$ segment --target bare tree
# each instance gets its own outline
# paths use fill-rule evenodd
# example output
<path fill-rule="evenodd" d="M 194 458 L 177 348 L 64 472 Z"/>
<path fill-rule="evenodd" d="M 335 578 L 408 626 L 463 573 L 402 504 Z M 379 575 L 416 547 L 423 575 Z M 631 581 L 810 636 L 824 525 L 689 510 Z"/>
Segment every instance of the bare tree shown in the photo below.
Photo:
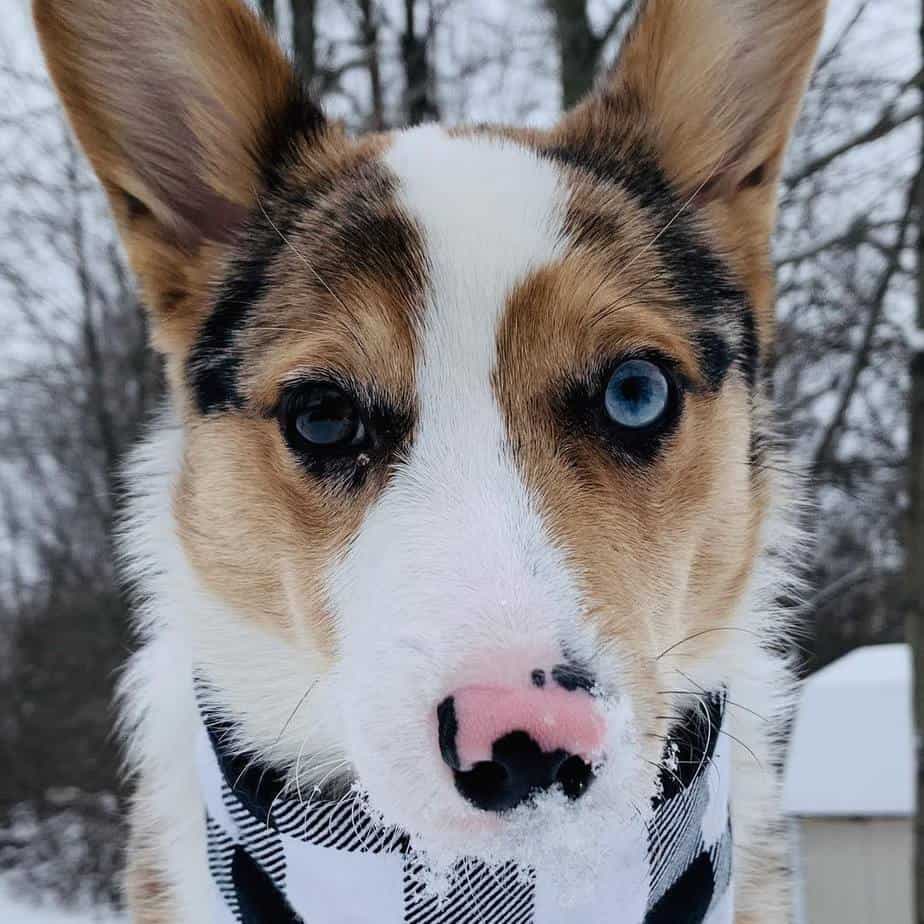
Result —
<path fill-rule="evenodd" d="M 356 0 L 360 16 L 359 29 L 362 47 L 366 57 L 366 64 L 369 76 L 370 102 L 370 128 L 375 131 L 382 131 L 386 126 L 384 97 L 381 72 L 379 43 L 380 11 L 377 4 L 370 0 Z"/>
<path fill-rule="evenodd" d="M 421 32 L 417 14 L 418 0 L 404 0 L 403 31 L 401 37 L 401 54 L 405 79 L 405 109 L 407 124 L 414 125 L 439 119 L 439 109 L 435 98 L 432 73 L 429 58 L 429 53 L 435 34 L 435 10 L 432 2 L 428 4 L 428 15 L 425 30 Z"/>
<path fill-rule="evenodd" d="M 310 86 L 314 86 L 318 73 L 317 48 L 317 0 L 292 0 L 291 6 L 292 22 L 292 43 L 294 58 L 303 78 Z"/>
<path fill-rule="evenodd" d="M 34 879 L 50 875 L 56 892 L 81 889 L 115 898 L 119 858 L 118 755 L 111 731 L 114 682 L 128 648 L 126 605 L 117 583 L 110 545 L 119 487 L 118 469 L 125 451 L 136 439 L 161 392 L 159 365 L 146 346 L 147 334 L 135 291 L 97 186 L 55 108 L 40 115 L 16 109 L 15 95 L 50 97 L 51 90 L 21 75 L 7 72 L 4 85 L 16 123 L 7 126 L 5 137 L 15 139 L 0 168 L 0 190 L 10 221 L 0 233 L 0 295 L 9 334 L 27 347 L 5 356 L 0 381 L 0 540 L 13 543 L 9 576 L 0 586 L 0 694 L 6 704 L 0 730 L 0 830 L 10 821 L 5 851 L 0 844 L 0 868 L 15 861 Z M 61 840 L 80 831 L 79 843 L 68 848 Z M 67 857 L 65 870 L 48 861 L 59 854 Z"/>
<path fill-rule="evenodd" d="M 590 89 L 600 68 L 603 50 L 614 36 L 618 34 L 635 5 L 634 0 L 622 0 L 618 2 L 601 31 L 595 31 L 590 18 L 587 0 L 547 0 L 548 7 L 554 18 L 554 30 L 558 53 L 560 69 L 562 103 L 563 109 L 572 106 Z"/>

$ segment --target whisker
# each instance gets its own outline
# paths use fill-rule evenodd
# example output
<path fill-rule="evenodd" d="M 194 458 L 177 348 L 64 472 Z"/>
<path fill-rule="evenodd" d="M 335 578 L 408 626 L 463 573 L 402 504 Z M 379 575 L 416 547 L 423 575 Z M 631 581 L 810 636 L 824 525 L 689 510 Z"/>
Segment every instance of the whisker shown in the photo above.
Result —
<path fill-rule="evenodd" d="M 769 722 L 770 720 L 756 711 L 731 700 L 726 698 L 726 704 L 740 709 L 748 713 L 765 722 Z M 691 690 L 658 690 L 655 694 L 664 696 L 673 695 L 683 695 L 698 696 L 699 694 Z"/>
<path fill-rule="evenodd" d="M 236 790 L 238 785 L 245 774 L 253 767 L 257 764 L 258 759 L 256 754 L 252 754 L 250 758 L 237 776 L 231 788 L 232 791 Z M 260 782 L 262 782 L 263 774 L 261 774 Z M 263 772 L 265 774 L 265 768 Z"/>
<path fill-rule="evenodd" d="M 684 790 L 684 784 L 678 775 L 673 771 L 662 763 L 657 763 L 644 758 L 643 757 L 644 762 L 657 769 L 660 772 L 668 773 L 677 783 L 680 788 Z"/>
<path fill-rule="evenodd" d="M 347 314 L 352 315 L 347 306 L 343 301 L 331 288 L 307 259 L 285 236 L 271 218 L 266 210 L 260 197 L 255 190 L 256 200 L 263 215 L 271 227 L 285 244 L 292 252 L 314 276 L 319 283 Z"/>
<path fill-rule="evenodd" d="M 659 848 L 663 854 L 666 852 L 663 832 L 658 826 L 654 825 L 649 826 L 643 814 L 633 799 L 629 801 L 630 806 L 637 814 L 642 824 L 644 830 L 648 833 L 654 832 Z"/>
<path fill-rule="evenodd" d="M 769 718 L 742 704 L 732 700 L 726 697 L 726 703 L 748 713 L 765 722 L 770 722 Z M 695 686 L 704 694 L 708 694 L 708 692 L 704 687 L 683 671 L 675 667 L 674 670 L 689 682 Z"/>
<path fill-rule="evenodd" d="M 313 793 L 319 795 L 323 792 L 323 788 L 326 781 L 341 768 L 348 765 L 348 760 L 342 759 L 314 786 Z M 309 799 L 308 807 L 310 808 L 311 804 L 311 800 Z"/>
<path fill-rule="evenodd" d="M 272 829 L 271 818 L 277 801 L 282 798 L 285 792 L 285 787 L 282 787 L 280 790 L 272 800 L 267 813 L 266 823 L 266 827 L 265 829 L 268 834 Z"/>
<path fill-rule="evenodd" d="M 762 762 L 751 748 L 740 739 L 728 732 L 720 729 L 719 734 L 725 735 L 745 749 L 762 770 L 765 769 Z"/>
<path fill-rule="evenodd" d="M 298 801 L 300 805 L 304 805 L 304 801 L 301 789 L 301 781 L 300 764 L 308 740 L 306 735 L 303 739 L 296 758 L 295 769 L 295 783 Z"/>
<path fill-rule="evenodd" d="M 333 836 L 333 830 L 332 826 L 336 816 L 336 809 L 354 794 L 348 790 L 336 803 L 330 813 L 328 821 L 328 835 Z M 352 813 L 351 815 L 351 824 L 352 822 Z"/>
<path fill-rule="evenodd" d="M 703 749 L 699 765 L 696 772 L 697 777 L 702 770 L 704 762 L 707 758 L 706 756 L 710 749 L 712 742 L 713 722 L 710 714 L 703 697 L 697 696 L 698 705 L 706 721 L 709 732 L 709 736 Z"/>
<path fill-rule="evenodd" d="M 344 761 L 344 757 L 337 755 L 339 756 L 333 756 L 325 760 L 318 760 L 312 763 L 310 763 L 303 773 L 303 777 L 309 777 L 314 773 L 323 769 Z"/>
<path fill-rule="evenodd" d="M 480 909 L 480 902 L 474 890 L 471 879 L 471 872 L 472 860 L 466 859 L 463 864 L 462 869 L 472 903 Z"/>
<path fill-rule="evenodd" d="M 752 630 L 741 627 L 724 626 L 726 627 L 716 627 L 695 633 L 681 640 L 670 646 L 659 654 L 654 660 L 659 660 L 684 644 L 715 632 L 738 632 L 750 635 L 760 640 L 760 635 Z"/>
<path fill-rule="evenodd" d="M 357 791 L 353 791 L 353 800 L 351 806 L 350 813 L 351 825 L 353 832 L 363 845 L 363 847 L 368 849 L 368 844 L 364 834 L 361 834 L 355 820 L 356 816 L 356 811 L 360 802 L 360 793 Z"/>
<path fill-rule="evenodd" d="M 680 206 L 674 215 L 657 233 L 654 237 L 625 264 L 621 266 L 614 279 L 618 279 L 642 257 L 655 246 L 658 242 L 682 216 L 711 181 L 720 165 L 722 159 L 718 158 L 704 180 Z"/>
<path fill-rule="evenodd" d="M 297 713 L 317 685 L 319 679 L 315 679 L 307 688 L 298 701 L 282 727 L 273 745 L 278 745 Z"/>
<path fill-rule="evenodd" d="M 640 307 L 639 304 L 630 300 L 638 291 L 655 281 L 669 278 L 666 273 L 658 273 L 637 284 L 628 292 L 621 294 L 619 298 L 594 311 L 593 322 L 597 324 L 616 313 L 634 307 Z"/>

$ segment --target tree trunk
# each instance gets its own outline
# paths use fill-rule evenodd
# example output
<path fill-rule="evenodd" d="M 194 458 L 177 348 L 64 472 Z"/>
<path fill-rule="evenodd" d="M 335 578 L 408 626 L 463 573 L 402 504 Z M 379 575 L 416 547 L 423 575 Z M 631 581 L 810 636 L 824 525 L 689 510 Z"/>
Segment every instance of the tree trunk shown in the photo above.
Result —
<path fill-rule="evenodd" d="M 384 103 L 379 54 L 379 40 L 378 36 L 379 20 L 377 7 L 373 0 L 357 0 L 361 17 L 360 28 L 361 40 L 366 55 L 370 86 L 371 105 L 370 126 L 374 131 L 382 131 L 385 127 Z"/>
<path fill-rule="evenodd" d="M 548 6 L 555 19 L 555 37 L 559 55 L 562 108 L 569 108 L 585 95 L 592 86 L 596 76 L 602 44 L 594 32 L 588 15 L 587 0 L 548 0 Z"/>
<path fill-rule="evenodd" d="M 316 40 L 316 0 L 292 0 L 292 25 L 293 51 L 296 64 L 304 81 L 308 86 L 312 86 L 317 75 Z"/>
<path fill-rule="evenodd" d="M 276 5 L 275 0 L 260 0 L 259 4 L 259 8 L 263 16 L 271 29 L 275 31 L 277 22 L 276 13 Z"/>
<path fill-rule="evenodd" d="M 562 107 L 566 109 L 574 105 L 592 89 L 599 69 L 602 52 L 611 38 L 617 35 L 635 5 L 633 0 L 623 0 L 615 5 L 601 31 L 595 31 L 589 17 L 588 0 L 546 0 L 547 6 L 554 18 L 556 43 L 559 55 Z"/>
<path fill-rule="evenodd" d="M 404 0 L 405 26 L 401 39 L 401 55 L 405 73 L 405 112 L 408 125 L 416 125 L 426 121 L 436 121 L 439 117 L 438 107 L 434 98 L 428 58 L 428 46 L 431 35 L 418 36 L 416 20 L 416 0 Z"/>
<path fill-rule="evenodd" d="M 921 153 L 917 191 L 918 238 L 917 243 L 917 334 L 912 343 L 910 382 L 909 517 L 906 545 L 905 591 L 906 597 L 907 636 L 913 651 L 914 710 L 918 749 L 924 729 L 924 342 L 924 212 L 924 133 L 922 124 Z M 917 803 L 918 809 L 915 825 L 915 846 L 914 879 L 917 924 L 924 924 L 924 762 L 918 752 Z M 921 46 L 924 50 L 924 2 L 922 2 Z M 924 82 L 919 77 L 919 91 L 924 97 Z"/>

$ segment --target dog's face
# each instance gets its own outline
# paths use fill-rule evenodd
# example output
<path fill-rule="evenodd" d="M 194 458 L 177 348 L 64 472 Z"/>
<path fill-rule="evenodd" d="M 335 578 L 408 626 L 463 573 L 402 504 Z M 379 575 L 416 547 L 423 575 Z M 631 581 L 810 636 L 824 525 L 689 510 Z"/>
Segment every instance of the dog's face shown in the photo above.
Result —
<path fill-rule="evenodd" d="M 824 0 L 649 0 L 613 72 L 598 92 L 549 131 L 415 129 L 353 141 L 305 100 L 287 63 L 251 15 L 228 0 L 148 0 L 124 6 L 112 0 L 40 0 L 36 13 L 46 54 L 81 140 L 105 185 L 147 298 L 185 435 L 174 517 L 187 559 L 226 617 L 199 631 L 204 667 L 220 680 L 254 743 L 311 783 L 350 770 L 385 817 L 444 845 L 470 850 L 480 830 L 494 838 L 548 809 L 527 799 L 548 786 L 571 799 L 559 819 L 598 817 L 610 824 L 650 798 L 682 668 L 697 684 L 734 683 L 735 664 L 720 655 L 741 622 L 772 498 L 763 374 L 773 332 L 768 247 L 779 167 L 822 24 Z"/>

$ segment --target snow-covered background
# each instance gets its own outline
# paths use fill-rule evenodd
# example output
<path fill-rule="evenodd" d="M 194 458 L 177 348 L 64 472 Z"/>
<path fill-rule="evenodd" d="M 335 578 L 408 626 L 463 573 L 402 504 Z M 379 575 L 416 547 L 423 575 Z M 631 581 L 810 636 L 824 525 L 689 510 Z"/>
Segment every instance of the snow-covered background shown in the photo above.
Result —
<path fill-rule="evenodd" d="M 5 704 L 0 724 L 0 922 L 51 924 L 91 920 L 115 899 L 123 833 L 110 702 L 114 675 L 130 646 L 125 604 L 112 568 L 109 540 L 118 494 L 117 464 L 161 393 L 158 363 L 145 348 L 145 324 L 99 189 L 67 132 L 38 53 L 27 0 L 0 0 L 0 460 L 0 697 Z M 908 332 L 914 295 L 916 223 L 908 192 L 920 160 L 921 102 L 918 93 L 920 0 L 835 0 L 820 62 L 787 168 L 776 249 L 780 280 L 780 346 L 775 379 L 783 419 L 795 453 L 816 484 L 818 544 L 807 566 L 810 590 L 797 606 L 807 625 L 799 653 L 809 671 L 861 643 L 901 640 L 901 546 L 907 440 Z M 562 36 L 581 32 L 600 66 L 612 58 L 629 16 L 621 15 L 627 0 L 418 0 L 410 4 L 396 0 L 276 0 L 278 34 L 304 65 L 310 56 L 292 40 L 293 13 L 315 8 L 312 84 L 331 112 L 356 128 L 401 125 L 423 112 L 452 122 L 488 120 L 549 124 L 557 115 L 574 61 L 561 58 Z M 401 50 L 413 46 L 422 57 L 416 71 Z M 374 92 L 372 61 L 380 70 L 381 95 Z"/>

